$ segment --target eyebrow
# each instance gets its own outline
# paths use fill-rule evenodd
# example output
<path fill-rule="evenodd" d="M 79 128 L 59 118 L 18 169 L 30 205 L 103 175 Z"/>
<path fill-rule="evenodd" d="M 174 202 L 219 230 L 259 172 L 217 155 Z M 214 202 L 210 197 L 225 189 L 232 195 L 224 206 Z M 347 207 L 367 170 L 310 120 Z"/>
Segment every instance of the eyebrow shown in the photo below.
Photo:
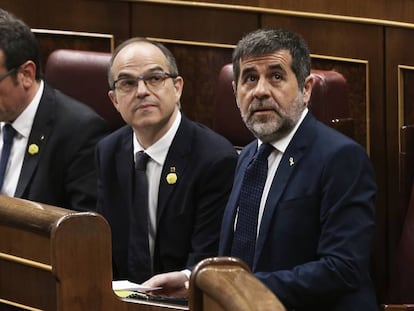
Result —
<path fill-rule="evenodd" d="M 144 74 L 138 76 L 143 76 L 147 75 L 151 73 L 158 72 L 165 72 L 165 70 L 160 66 L 156 66 L 152 68 L 151 68 L 144 73 Z M 122 72 L 118 75 L 117 79 L 124 78 L 133 78 L 138 77 L 131 74 L 123 72 Z"/>
<path fill-rule="evenodd" d="M 253 67 L 248 67 L 244 69 L 243 69 L 241 73 L 240 77 L 243 77 L 253 72 L 254 72 L 258 71 Z"/>
<path fill-rule="evenodd" d="M 285 72 L 287 71 L 279 64 L 274 64 L 276 65 L 272 65 L 268 66 L 268 69 L 271 70 L 279 70 Z"/>
<path fill-rule="evenodd" d="M 286 70 L 279 64 L 272 64 L 267 67 L 267 71 L 273 71 L 278 70 L 284 72 L 282 73 L 286 73 Z M 257 72 L 258 71 L 254 68 L 256 67 L 248 67 L 244 69 L 243 69 L 240 76 L 243 77 L 251 73 Z"/>

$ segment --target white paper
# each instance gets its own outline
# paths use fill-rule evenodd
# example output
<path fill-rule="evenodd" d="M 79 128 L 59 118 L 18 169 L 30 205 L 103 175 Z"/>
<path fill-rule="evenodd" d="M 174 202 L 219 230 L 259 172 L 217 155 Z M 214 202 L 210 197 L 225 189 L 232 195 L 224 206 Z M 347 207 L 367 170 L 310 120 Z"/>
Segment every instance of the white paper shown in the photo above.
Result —
<path fill-rule="evenodd" d="M 140 284 L 134 283 L 127 280 L 121 280 L 117 281 L 113 281 L 112 283 L 112 287 L 114 291 L 122 290 L 137 291 L 150 291 L 154 290 L 161 289 L 161 287 L 152 287 L 144 286 Z"/>

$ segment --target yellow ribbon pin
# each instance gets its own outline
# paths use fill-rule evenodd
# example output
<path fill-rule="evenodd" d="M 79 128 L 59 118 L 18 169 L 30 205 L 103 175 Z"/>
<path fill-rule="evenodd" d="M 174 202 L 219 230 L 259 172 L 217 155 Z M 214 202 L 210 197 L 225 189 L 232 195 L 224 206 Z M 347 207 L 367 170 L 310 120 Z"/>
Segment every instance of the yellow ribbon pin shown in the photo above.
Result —
<path fill-rule="evenodd" d="M 39 148 L 38 145 L 34 144 L 30 144 L 28 148 L 28 150 L 29 154 L 34 155 L 38 153 L 39 152 Z"/>
<path fill-rule="evenodd" d="M 170 173 L 168 173 L 166 177 L 167 183 L 171 185 L 176 183 L 178 178 L 176 173 L 176 169 L 173 165 L 173 167 L 170 167 Z"/>
<path fill-rule="evenodd" d="M 289 160 L 289 165 L 292 166 L 294 165 L 294 161 L 293 157 L 290 157 Z"/>

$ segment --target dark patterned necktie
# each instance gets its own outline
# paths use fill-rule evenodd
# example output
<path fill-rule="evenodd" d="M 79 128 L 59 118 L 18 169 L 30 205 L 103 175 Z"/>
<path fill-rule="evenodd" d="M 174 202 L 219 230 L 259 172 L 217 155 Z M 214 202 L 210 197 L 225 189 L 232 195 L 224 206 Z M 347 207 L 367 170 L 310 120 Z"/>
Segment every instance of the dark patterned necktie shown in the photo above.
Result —
<path fill-rule="evenodd" d="M 240 258 L 248 264 L 252 269 L 257 233 L 258 214 L 262 195 L 267 176 L 268 164 L 267 158 L 274 148 L 269 144 L 262 144 L 251 163 L 250 163 L 246 169 L 241 188 L 238 204 L 237 224 L 234 234 L 231 252 L 231 256 Z"/>
<path fill-rule="evenodd" d="M 148 238 L 148 182 L 146 174 L 146 166 L 150 157 L 142 151 L 136 153 L 135 168 L 134 201 L 131 209 L 130 230 L 128 256 L 128 263 L 129 279 L 134 282 L 141 283 L 148 279 L 151 275 L 151 263 Z"/>
<path fill-rule="evenodd" d="M 3 146 L 1 154 L 0 163 L 0 191 L 2 188 L 3 184 L 9 157 L 10 155 L 11 148 L 13 143 L 14 136 L 16 132 L 13 127 L 9 124 L 5 124 L 3 128 Z"/>

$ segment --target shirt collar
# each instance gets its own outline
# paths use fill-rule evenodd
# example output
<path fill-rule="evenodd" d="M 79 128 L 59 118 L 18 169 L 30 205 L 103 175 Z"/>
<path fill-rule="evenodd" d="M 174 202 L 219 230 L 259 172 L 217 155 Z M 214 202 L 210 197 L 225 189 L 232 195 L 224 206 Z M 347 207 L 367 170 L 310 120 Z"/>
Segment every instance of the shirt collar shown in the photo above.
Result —
<path fill-rule="evenodd" d="M 30 134 L 34 120 L 43 92 L 44 88 L 44 83 L 42 79 L 39 84 L 39 88 L 35 95 L 30 103 L 24 110 L 16 119 L 12 124 L 13 127 L 19 135 L 23 137 L 28 138 Z"/>
<path fill-rule="evenodd" d="M 170 146 L 174 138 L 180 124 L 182 116 L 179 110 L 172 125 L 165 135 L 152 145 L 145 150 L 145 151 L 151 158 L 153 160 L 159 164 L 159 165 L 163 166 Z M 133 140 L 134 154 L 145 149 L 139 144 L 139 143 L 134 134 L 133 136 Z"/>
<path fill-rule="evenodd" d="M 292 130 L 284 137 L 270 144 L 277 150 L 283 154 L 286 150 L 289 144 L 297 130 L 300 125 L 307 114 L 308 113 L 308 109 L 306 106 L 305 108 L 302 112 L 301 116 L 296 124 Z M 260 147 L 260 146 L 263 142 L 259 140 L 258 143 L 258 147 Z"/>

